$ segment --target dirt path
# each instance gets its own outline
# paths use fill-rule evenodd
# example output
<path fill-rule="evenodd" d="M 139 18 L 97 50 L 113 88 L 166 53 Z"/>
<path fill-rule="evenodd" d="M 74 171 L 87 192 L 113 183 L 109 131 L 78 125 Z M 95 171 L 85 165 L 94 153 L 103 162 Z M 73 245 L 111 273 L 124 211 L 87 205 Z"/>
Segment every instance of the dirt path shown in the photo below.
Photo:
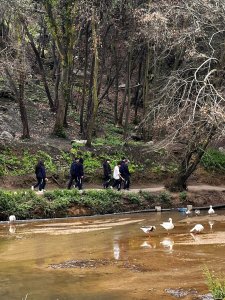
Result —
<path fill-rule="evenodd" d="M 203 184 L 199 185 L 190 185 L 188 186 L 188 190 L 189 192 L 206 191 L 217 191 L 221 192 L 225 191 L 225 186 L 214 186 Z M 138 189 L 135 185 L 135 188 L 130 188 L 130 192 L 139 192 L 140 190 L 144 191 L 153 192 L 159 192 L 166 191 L 166 189 L 164 186 L 160 185 L 159 186 L 145 187 L 140 186 Z M 97 187 L 88 187 L 88 186 L 84 189 L 88 190 L 89 189 L 97 189 L 101 190 Z"/>

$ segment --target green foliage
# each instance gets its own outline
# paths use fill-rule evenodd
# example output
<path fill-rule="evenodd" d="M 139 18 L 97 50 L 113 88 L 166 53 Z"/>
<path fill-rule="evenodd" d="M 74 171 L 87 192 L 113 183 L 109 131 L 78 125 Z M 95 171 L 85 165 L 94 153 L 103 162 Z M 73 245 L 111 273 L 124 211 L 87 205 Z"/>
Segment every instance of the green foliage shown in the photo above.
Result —
<path fill-rule="evenodd" d="M 66 138 L 66 134 L 64 128 L 63 127 L 59 127 L 61 128 L 57 128 L 54 132 L 54 135 L 60 138 Z"/>
<path fill-rule="evenodd" d="M 106 137 L 102 138 L 96 138 L 93 143 L 94 146 L 101 146 L 105 145 L 116 146 L 122 146 L 124 142 L 122 139 L 122 138 L 117 137 L 108 135 Z"/>
<path fill-rule="evenodd" d="M 96 190 L 80 191 L 76 189 L 66 190 L 60 190 L 46 192 L 42 195 L 37 195 L 34 191 L 10 192 L 0 190 L 0 220 L 7 220 L 8 216 L 14 214 L 17 219 L 47 218 L 54 217 L 65 217 L 71 215 L 70 209 L 74 207 L 81 207 L 86 208 L 87 214 L 103 214 L 120 212 L 127 208 L 127 202 L 137 205 L 141 208 L 149 207 L 149 204 L 146 204 L 146 200 L 151 201 L 153 205 L 156 200 L 160 200 L 164 207 L 170 203 L 170 195 L 167 193 L 161 193 L 160 196 L 152 195 L 148 192 L 132 193 L 124 193 L 109 189 L 103 190 Z"/>
<path fill-rule="evenodd" d="M 183 191 L 179 193 L 179 198 L 181 202 L 185 202 L 187 199 L 187 192 L 185 191 Z"/>
<path fill-rule="evenodd" d="M 10 149 L 3 151 L 0 155 L 0 175 L 21 175 L 34 172 L 34 167 L 37 163 L 38 160 L 43 160 L 45 164 L 45 166 L 48 172 L 55 172 L 56 170 L 56 166 L 53 161 L 53 160 L 50 155 L 43 151 L 38 151 L 34 154 L 32 154 L 25 150 L 22 153 L 22 155 L 18 155 L 14 154 Z"/>
<path fill-rule="evenodd" d="M 204 167 L 205 169 L 209 170 L 220 171 L 225 172 L 225 153 L 223 153 L 215 149 L 208 149 L 202 158 L 201 163 Z"/>
<path fill-rule="evenodd" d="M 203 271 L 207 281 L 207 283 L 209 290 L 212 294 L 214 299 L 217 300 L 221 300 L 225 299 L 225 277 L 221 275 L 220 279 L 213 274 L 212 274 L 206 266 Z"/>
<path fill-rule="evenodd" d="M 140 192 L 139 192 L 142 198 L 143 196 L 144 200 L 148 201 L 149 202 L 153 202 L 153 204 L 156 200 L 157 202 L 158 196 L 153 194 L 149 192 L 140 190 Z"/>
<path fill-rule="evenodd" d="M 139 205 L 140 203 L 141 205 L 141 196 L 140 194 L 130 193 L 127 195 L 127 199 L 128 198 L 130 203 Z"/>
<path fill-rule="evenodd" d="M 159 199 L 162 204 L 169 205 L 171 204 L 171 194 L 170 194 L 167 192 L 162 192 L 161 194 L 160 192 Z"/>
<path fill-rule="evenodd" d="M 110 213 L 117 212 L 121 211 L 122 207 L 121 202 L 121 193 L 111 190 L 104 190 L 100 191 L 92 190 L 87 192 L 83 197 L 82 195 L 82 201 L 84 205 L 92 209 L 94 213 L 99 214 Z"/>

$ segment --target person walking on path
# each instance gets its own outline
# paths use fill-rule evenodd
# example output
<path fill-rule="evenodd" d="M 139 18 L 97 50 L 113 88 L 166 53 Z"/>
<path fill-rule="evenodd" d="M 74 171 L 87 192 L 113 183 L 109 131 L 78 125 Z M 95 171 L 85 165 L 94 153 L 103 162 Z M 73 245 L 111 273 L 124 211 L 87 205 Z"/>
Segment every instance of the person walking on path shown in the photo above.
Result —
<path fill-rule="evenodd" d="M 123 164 L 121 164 L 120 171 L 121 176 L 124 178 L 124 189 L 129 190 L 130 186 L 130 179 L 131 173 L 130 175 L 128 164 L 129 164 L 129 160 L 127 159 L 126 158 Z"/>
<path fill-rule="evenodd" d="M 123 178 L 120 173 L 121 162 L 118 162 L 116 166 L 114 168 L 113 175 L 114 181 L 113 188 L 116 187 L 117 187 L 117 190 L 120 191 L 121 187 L 121 183 L 123 179 Z"/>
<path fill-rule="evenodd" d="M 75 187 L 79 187 L 78 188 L 80 191 L 82 188 L 82 182 L 84 174 L 83 170 L 83 166 L 79 159 L 80 158 L 75 158 L 71 165 L 70 170 L 70 179 L 68 185 L 68 189 L 70 189 L 72 185 L 74 180 L 75 180 Z"/>
<path fill-rule="evenodd" d="M 106 188 L 106 190 L 109 186 L 111 179 L 112 172 L 109 159 L 106 159 L 103 163 L 103 171 L 104 177 L 103 188 Z"/>
<path fill-rule="evenodd" d="M 37 186 L 39 190 L 40 191 L 45 190 L 46 183 L 47 179 L 46 176 L 46 172 L 44 164 L 42 160 L 39 160 L 39 161 L 35 167 L 35 172 L 37 180 L 37 183 L 33 186 L 31 188 L 33 191 Z"/>

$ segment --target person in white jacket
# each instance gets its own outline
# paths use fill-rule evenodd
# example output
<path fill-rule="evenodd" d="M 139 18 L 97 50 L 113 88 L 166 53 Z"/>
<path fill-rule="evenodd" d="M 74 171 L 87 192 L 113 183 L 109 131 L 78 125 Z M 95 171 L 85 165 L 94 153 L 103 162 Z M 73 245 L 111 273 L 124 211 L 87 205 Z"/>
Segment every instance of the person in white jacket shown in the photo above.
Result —
<path fill-rule="evenodd" d="M 119 170 L 121 165 L 121 162 L 118 162 L 116 166 L 114 168 L 113 174 L 114 184 L 113 182 L 113 187 L 117 187 L 117 190 L 120 191 L 121 187 L 121 183 L 123 179 L 121 175 Z"/>

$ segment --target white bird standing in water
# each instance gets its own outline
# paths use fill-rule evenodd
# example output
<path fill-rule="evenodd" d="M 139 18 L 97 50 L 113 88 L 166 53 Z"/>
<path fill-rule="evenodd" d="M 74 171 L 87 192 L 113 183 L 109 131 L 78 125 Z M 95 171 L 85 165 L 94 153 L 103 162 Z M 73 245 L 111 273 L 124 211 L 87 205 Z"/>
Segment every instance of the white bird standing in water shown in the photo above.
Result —
<path fill-rule="evenodd" d="M 188 217 L 191 213 L 192 212 L 188 209 L 189 210 L 185 210 L 187 211 L 185 212 Z"/>
<path fill-rule="evenodd" d="M 212 205 L 210 205 L 210 207 L 208 211 L 208 215 L 209 214 L 211 215 L 215 213 L 214 208 L 213 210 Z"/>
<path fill-rule="evenodd" d="M 196 208 L 195 213 L 196 215 L 200 215 L 200 210 L 197 210 Z"/>
<path fill-rule="evenodd" d="M 141 227 L 140 229 L 147 234 L 151 234 L 149 233 L 152 232 L 157 228 L 154 226 L 147 226 L 145 227 Z"/>
<path fill-rule="evenodd" d="M 172 218 L 169 218 L 168 222 L 164 222 L 161 224 L 160 225 L 165 229 L 168 231 L 168 230 L 172 230 L 174 228 L 174 224 L 172 222 Z"/>
<path fill-rule="evenodd" d="M 204 229 L 203 225 L 200 224 L 196 224 L 190 231 L 190 232 L 199 233 L 204 230 Z"/>
<path fill-rule="evenodd" d="M 9 218 L 9 222 L 15 222 L 16 220 L 16 219 L 15 215 L 10 215 Z"/>

